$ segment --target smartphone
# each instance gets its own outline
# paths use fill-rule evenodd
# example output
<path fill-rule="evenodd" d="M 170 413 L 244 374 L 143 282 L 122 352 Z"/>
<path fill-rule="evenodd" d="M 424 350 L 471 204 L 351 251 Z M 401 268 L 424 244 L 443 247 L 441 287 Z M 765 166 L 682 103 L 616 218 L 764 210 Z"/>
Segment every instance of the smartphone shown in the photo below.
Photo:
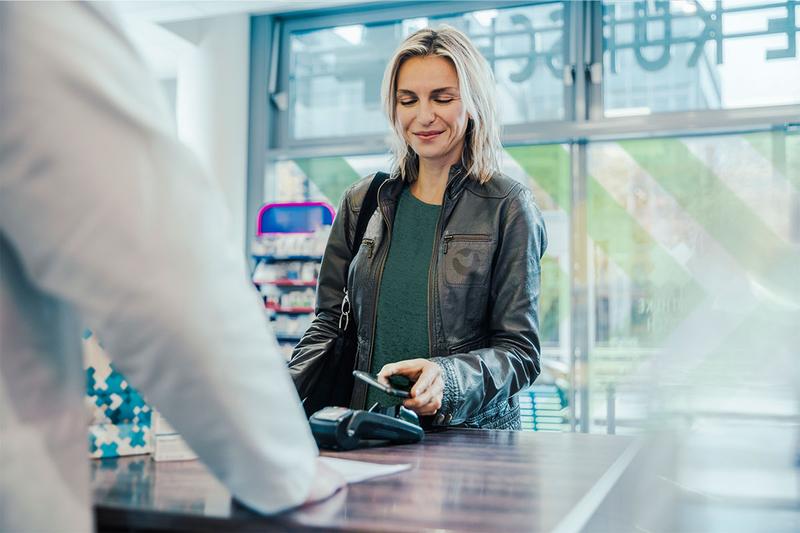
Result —
<path fill-rule="evenodd" d="M 386 394 L 402 398 L 410 398 L 410 394 L 409 391 L 382 384 L 374 375 L 358 370 L 353 370 L 353 376 L 382 391 Z"/>

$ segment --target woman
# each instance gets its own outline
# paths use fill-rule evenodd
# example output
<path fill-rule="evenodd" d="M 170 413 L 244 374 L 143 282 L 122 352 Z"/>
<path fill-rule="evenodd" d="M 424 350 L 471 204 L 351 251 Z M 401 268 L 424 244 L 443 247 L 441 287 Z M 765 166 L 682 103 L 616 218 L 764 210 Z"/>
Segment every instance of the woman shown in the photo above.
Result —
<path fill-rule="evenodd" d="M 391 375 L 405 376 L 412 382 L 411 397 L 402 403 L 433 425 L 462 425 L 470 427 L 515 429 L 520 427 L 519 409 L 515 394 L 531 385 L 540 372 L 538 324 L 539 263 L 546 246 L 546 234 L 541 215 L 526 187 L 498 173 L 501 148 L 494 99 L 494 83 L 488 64 L 465 35 L 445 25 L 438 30 L 424 29 L 409 36 L 395 53 L 384 75 L 382 94 L 394 135 L 392 176 L 378 188 L 378 206 L 370 220 L 356 255 L 351 253 L 356 221 L 372 176 L 347 189 L 331 232 L 320 272 L 316 318 L 294 351 L 295 373 L 310 371 L 314 357 L 321 359 L 335 337 L 345 286 L 354 312 L 358 335 L 357 369 L 376 373 L 385 384 Z M 401 401 L 356 381 L 350 406 L 361 409 Z"/>

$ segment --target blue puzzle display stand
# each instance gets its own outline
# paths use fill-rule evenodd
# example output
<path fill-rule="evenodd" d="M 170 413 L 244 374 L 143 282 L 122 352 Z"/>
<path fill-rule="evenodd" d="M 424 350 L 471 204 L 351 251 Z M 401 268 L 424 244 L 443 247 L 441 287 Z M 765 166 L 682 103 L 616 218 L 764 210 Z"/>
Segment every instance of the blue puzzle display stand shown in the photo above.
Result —
<path fill-rule="evenodd" d="M 89 332 L 85 332 L 83 341 L 84 363 L 87 380 L 87 389 L 86 404 L 90 415 L 89 436 L 89 455 L 94 458 L 115 457 L 150 453 L 152 449 L 151 430 L 151 410 L 140 394 L 131 387 L 120 373 L 115 369 L 95 336 Z"/>

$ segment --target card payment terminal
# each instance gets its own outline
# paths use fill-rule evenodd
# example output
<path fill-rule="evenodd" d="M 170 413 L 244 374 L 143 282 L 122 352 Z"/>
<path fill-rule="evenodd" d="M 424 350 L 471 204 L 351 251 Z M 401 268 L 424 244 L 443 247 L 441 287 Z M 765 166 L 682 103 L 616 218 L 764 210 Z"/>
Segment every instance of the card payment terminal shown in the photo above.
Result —
<path fill-rule="evenodd" d="M 420 442 L 425 434 L 419 424 L 415 413 L 401 406 L 394 406 L 388 409 L 395 409 L 394 416 L 371 411 L 355 410 L 343 407 L 327 407 L 313 414 L 309 420 L 312 432 L 320 448 L 351 450 L 363 446 L 383 444 L 402 444 Z"/>

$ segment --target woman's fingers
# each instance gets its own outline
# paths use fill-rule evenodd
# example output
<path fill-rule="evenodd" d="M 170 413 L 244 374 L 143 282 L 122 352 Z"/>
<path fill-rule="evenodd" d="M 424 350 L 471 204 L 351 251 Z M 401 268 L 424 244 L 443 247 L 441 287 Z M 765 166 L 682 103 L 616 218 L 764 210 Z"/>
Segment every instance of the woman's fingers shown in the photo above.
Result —
<path fill-rule="evenodd" d="M 389 385 L 388 377 L 394 374 L 392 367 L 393 367 L 393 364 L 385 364 L 382 368 L 377 375 L 378 381 L 385 385 Z"/>
<path fill-rule="evenodd" d="M 427 371 L 423 371 L 411 389 L 411 396 L 414 398 L 419 397 L 425 394 L 430 387 L 433 381 L 437 376 L 433 372 Z"/>
<path fill-rule="evenodd" d="M 412 398 L 403 403 L 406 407 L 414 410 L 419 414 L 433 414 L 441 407 L 444 385 L 438 365 L 432 363 L 437 369 L 428 368 L 421 374 L 419 379 L 412 390 Z"/>
<path fill-rule="evenodd" d="M 427 399 L 420 399 L 406 400 L 403 405 L 407 408 L 412 410 L 419 415 L 426 415 L 435 414 L 441 407 L 441 397 L 436 395 L 431 395 L 431 397 Z"/>
<path fill-rule="evenodd" d="M 411 390 L 411 397 L 403 402 L 404 406 L 414 411 L 419 415 L 427 415 L 434 414 L 441 408 L 444 388 L 444 383 L 441 368 L 437 364 L 426 359 L 413 359 L 385 365 L 378 374 L 378 380 L 385 384 L 389 384 L 388 378 L 393 375 L 403 375 L 415 382 Z"/>
<path fill-rule="evenodd" d="M 415 411 L 419 414 L 431 414 L 436 412 L 441 406 L 442 394 L 442 388 L 435 386 L 427 390 L 419 396 L 405 401 L 404 406 Z"/>
<path fill-rule="evenodd" d="M 441 368 L 435 363 L 429 361 L 423 360 L 422 371 L 411 390 L 412 397 L 416 397 L 428 390 L 437 379 L 441 379 Z"/>
<path fill-rule="evenodd" d="M 407 377 L 412 381 L 416 381 L 420 375 L 423 369 L 421 363 L 428 362 L 423 359 L 413 359 L 395 363 L 391 363 L 384 365 L 378 374 L 378 380 L 383 383 L 389 385 L 388 378 L 393 375 L 403 375 Z"/>

